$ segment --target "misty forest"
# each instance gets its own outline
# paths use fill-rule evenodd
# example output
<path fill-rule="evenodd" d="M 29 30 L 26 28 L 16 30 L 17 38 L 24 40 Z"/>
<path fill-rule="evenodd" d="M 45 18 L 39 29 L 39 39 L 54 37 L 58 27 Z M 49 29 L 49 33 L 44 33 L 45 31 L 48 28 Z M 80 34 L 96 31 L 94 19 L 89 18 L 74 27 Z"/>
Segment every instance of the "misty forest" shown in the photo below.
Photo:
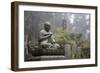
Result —
<path fill-rule="evenodd" d="M 83 59 L 90 58 L 90 14 L 83 13 L 79 13 L 63 12 L 52 12 L 36 11 L 24 11 L 24 39 L 25 55 L 25 61 L 44 60 L 46 60 L 46 58 L 51 58 L 50 56 L 55 56 L 55 60 L 56 59 L 62 56 L 61 55 L 61 54 L 65 56 L 61 58 L 63 59 Z M 39 42 L 38 43 L 39 38 L 39 34 L 40 30 L 44 29 L 44 23 L 46 22 L 50 22 L 51 26 L 51 30 L 49 30 L 53 32 L 53 35 L 56 43 L 60 45 L 60 48 L 57 50 L 53 51 L 53 54 L 55 55 L 52 55 L 52 50 L 48 51 L 50 50 L 40 50 L 40 48 L 38 44 Z M 56 58 L 56 56 L 57 56 L 59 57 Z M 50 54 L 50 55 L 47 54 L 51 53 Z M 42 55 L 41 53 L 42 51 Z M 44 51 L 44 55 L 43 53 Z M 65 50 L 62 50 L 63 49 Z"/>

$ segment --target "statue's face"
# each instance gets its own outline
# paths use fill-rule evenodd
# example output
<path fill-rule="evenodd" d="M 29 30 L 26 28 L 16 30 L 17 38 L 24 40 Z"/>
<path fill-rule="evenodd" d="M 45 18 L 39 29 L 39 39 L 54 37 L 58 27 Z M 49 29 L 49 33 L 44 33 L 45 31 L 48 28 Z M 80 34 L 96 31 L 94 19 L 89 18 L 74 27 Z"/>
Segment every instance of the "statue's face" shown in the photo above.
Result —
<path fill-rule="evenodd" d="M 44 27 L 47 32 L 50 31 L 51 26 L 46 24 L 45 25 Z"/>

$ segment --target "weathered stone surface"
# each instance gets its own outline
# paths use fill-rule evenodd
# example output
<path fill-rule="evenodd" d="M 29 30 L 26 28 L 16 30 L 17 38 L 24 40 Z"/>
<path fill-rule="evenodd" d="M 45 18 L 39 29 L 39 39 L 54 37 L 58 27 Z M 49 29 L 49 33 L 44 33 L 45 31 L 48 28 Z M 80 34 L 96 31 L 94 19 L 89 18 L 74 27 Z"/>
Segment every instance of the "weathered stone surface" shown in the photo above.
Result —
<path fill-rule="evenodd" d="M 66 57 L 64 56 L 58 55 L 60 56 L 41 56 L 41 60 L 57 60 L 66 59 Z"/>

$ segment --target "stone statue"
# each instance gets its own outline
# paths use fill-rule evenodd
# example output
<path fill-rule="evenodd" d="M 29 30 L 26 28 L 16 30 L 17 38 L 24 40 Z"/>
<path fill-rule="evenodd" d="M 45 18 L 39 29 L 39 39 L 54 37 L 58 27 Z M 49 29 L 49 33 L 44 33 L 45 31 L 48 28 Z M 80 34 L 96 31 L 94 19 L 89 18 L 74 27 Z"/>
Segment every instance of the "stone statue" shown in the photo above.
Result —
<path fill-rule="evenodd" d="M 55 39 L 53 38 L 53 34 L 50 30 L 51 28 L 51 24 L 48 22 L 47 21 L 44 25 L 44 29 L 40 31 L 40 37 L 39 42 L 41 47 L 42 45 L 42 48 L 48 48 L 46 49 L 55 48 L 59 45 L 56 43 L 55 44 Z"/>

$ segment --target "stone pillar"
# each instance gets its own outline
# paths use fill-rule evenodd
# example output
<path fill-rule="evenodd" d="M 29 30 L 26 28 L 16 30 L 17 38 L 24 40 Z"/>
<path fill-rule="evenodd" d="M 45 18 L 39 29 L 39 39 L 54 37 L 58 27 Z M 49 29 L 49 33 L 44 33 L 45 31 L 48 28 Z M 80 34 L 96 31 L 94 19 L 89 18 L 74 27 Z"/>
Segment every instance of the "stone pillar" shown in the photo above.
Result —
<path fill-rule="evenodd" d="M 66 44 L 64 48 L 65 50 L 65 57 L 68 59 L 72 58 L 71 57 L 71 46 L 67 44 L 67 46 Z"/>

